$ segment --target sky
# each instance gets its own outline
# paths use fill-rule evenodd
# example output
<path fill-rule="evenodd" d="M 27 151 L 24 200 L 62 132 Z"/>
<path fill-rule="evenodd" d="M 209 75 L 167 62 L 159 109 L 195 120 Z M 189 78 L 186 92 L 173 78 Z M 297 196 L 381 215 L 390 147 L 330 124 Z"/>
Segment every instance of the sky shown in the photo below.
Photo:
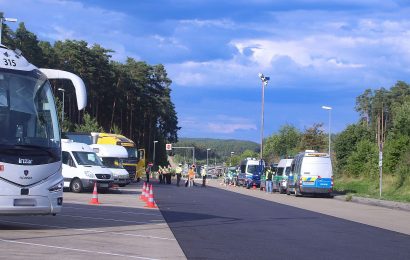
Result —
<path fill-rule="evenodd" d="M 355 99 L 368 88 L 376 89 L 382 87 L 389 88 L 399 80 L 410 82 L 410 2 L 403 0 L 226 0 L 123 0 L 119 1 L 99 0 L 0 0 L 0 10 L 8 17 L 16 18 L 42 40 L 51 42 L 68 39 L 85 40 L 91 45 L 97 43 L 106 48 L 114 50 L 113 59 L 122 62 L 128 57 L 147 62 L 152 65 L 164 64 L 172 83 L 172 99 L 175 105 L 180 126 L 179 137 L 200 137 L 248 140 L 260 142 L 261 136 L 262 83 L 257 73 L 271 77 L 265 89 L 264 118 L 264 137 L 274 134 L 285 124 L 290 124 L 302 131 L 316 123 L 324 123 L 323 129 L 327 134 L 330 128 L 332 133 L 342 132 L 349 124 L 357 122 L 358 114 L 355 110 Z M 323 105 L 332 107 L 332 111 L 321 109 Z M 8 24 L 14 29 L 18 25 Z"/>

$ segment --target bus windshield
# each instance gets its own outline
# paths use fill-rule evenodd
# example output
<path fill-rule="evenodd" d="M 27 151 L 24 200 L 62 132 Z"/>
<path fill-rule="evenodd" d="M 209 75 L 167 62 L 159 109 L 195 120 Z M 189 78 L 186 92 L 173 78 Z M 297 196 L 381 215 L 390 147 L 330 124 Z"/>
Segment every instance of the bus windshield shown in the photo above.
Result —
<path fill-rule="evenodd" d="M 46 78 L 38 70 L 28 71 L 17 71 L 5 69 L 0 69 L 0 120 L 1 124 L 0 131 L 0 153 L 4 150 L 27 150 L 28 147 L 31 152 L 38 150 L 50 154 L 54 161 L 60 160 L 61 156 L 59 152 L 60 146 L 60 136 L 57 115 L 54 101 L 50 85 Z"/>

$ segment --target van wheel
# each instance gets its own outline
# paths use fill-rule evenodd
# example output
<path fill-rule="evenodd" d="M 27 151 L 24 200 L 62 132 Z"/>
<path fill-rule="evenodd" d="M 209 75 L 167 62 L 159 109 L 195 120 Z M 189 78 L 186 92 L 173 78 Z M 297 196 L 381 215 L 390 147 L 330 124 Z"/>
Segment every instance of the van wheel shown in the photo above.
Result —
<path fill-rule="evenodd" d="M 295 196 L 297 197 L 301 197 L 302 195 L 303 194 L 299 191 L 298 190 L 295 186 Z"/>
<path fill-rule="evenodd" d="M 71 182 L 70 189 L 71 191 L 77 193 L 81 193 L 83 189 L 82 183 L 80 179 L 75 179 Z"/>

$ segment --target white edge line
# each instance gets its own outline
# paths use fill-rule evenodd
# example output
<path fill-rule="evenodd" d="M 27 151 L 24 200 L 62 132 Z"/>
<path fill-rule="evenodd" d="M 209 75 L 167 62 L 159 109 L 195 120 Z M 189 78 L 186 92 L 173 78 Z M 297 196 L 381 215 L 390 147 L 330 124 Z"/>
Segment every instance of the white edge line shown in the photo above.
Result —
<path fill-rule="evenodd" d="M 27 245 L 43 247 L 59 249 L 75 251 L 80 252 L 91 253 L 96 254 L 107 255 L 124 257 L 131 258 L 139 259 L 152 260 L 157 260 L 159 259 L 143 257 L 129 255 L 125 255 L 113 253 L 105 252 L 95 251 L 80 249 L 64 247 L 48 245 L 32 243 L 16 241 L 10 240 L 0 239 L 1 242 L 11 243 Z"/>
<path fill-rule="evenodd" d="M 21 222 L 9 221 L 4 220 L 0 220 L 0 222 L 3 222 L 17 224 L 21 224 L 35 226 L 48 227 L 62 229 L 66 229 L 80 231 L 90 232 L 97 233 L 101 233 L 118 235 L 135 237 L 139 237 L 153 239 L 165 240 L 176 241 L 176 240 L 177 239 L 152 236 L 141 235 L 126 233 L 117 232 L 109 231 L 101 231 L 99 230 L 87 229 L 71 228 L 63 226 L 46 225 L 38 224 Z"/>

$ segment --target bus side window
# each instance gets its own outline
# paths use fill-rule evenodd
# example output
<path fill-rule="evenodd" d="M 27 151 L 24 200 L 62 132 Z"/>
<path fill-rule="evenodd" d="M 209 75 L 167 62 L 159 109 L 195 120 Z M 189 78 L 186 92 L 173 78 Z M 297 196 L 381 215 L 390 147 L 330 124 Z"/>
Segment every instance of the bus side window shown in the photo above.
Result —
<path fill-rule="evenodd" d="M 76 167 L 74 162 L 71 156 L 68 152 L 63 151 L 62 154 L 62 163 L 67 165 L 71 167 Z"/>

